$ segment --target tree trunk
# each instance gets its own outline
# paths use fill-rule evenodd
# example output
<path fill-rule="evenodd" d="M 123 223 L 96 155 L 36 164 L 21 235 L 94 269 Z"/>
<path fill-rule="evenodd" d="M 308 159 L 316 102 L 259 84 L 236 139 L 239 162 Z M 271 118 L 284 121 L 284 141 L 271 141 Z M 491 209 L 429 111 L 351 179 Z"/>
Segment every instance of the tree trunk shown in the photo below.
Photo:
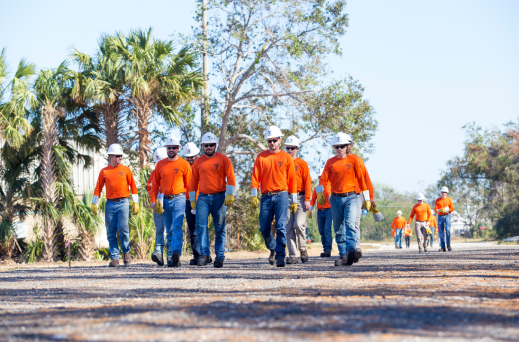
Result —
<path fill-rule="evenodd" d="M 136 132 L 138 137 L 139 143 L 138 151 L 139 153 L 139 163 L 140 169 L 144 169 L 148 164 L 147 157 L 147 153 L 152 151 L 149 147 L 152 143 L 149 136 L 148 128 L 152 113 L 151 106 L 151 102 L 149 97 L 136 98 L 134 102 L 135 108 L 135 114 L 137 122 L 138 131 Z"/>
<path fill-rule="evenodd" d="M 98 106 L 97 110 L 101 115 L 101 129 L 105 135 L 106 143 L 105 147 L 108 151 L 108 147 L 113 144 L 119 143 L 119 138 L 121 115 L 121 101 L 117 100 L 110 104 L 106 103 L 102 105 Z"/>
<path fill-rule="evenodd" d="M 81 244 L 79 248 L 79 252 L 81 260 L 81 261 L 85 261 L 90 262 L 94 261 L 94 235 L 84 229 L 80 232 L 80 234 Z"/>
<path fill-rule="evenodd" d="M 54 206 L 56 199 L 56 192 L 55 185 L 56 179 L 54 147 L 56 145 L 58 132 L 57 127 L 57 110 L 48 104 L 43 108 L 42 123 L 42 143 L 41 176 L 42 198 L 46 203 L 47 206 Z M 46 208 L 43 215 L 43 234 L 42 238 L 44 243 L 43 260 L 47 262 L 53 262 L 56 253 L 55 226 L 53 220 L 48 213 Z"/>

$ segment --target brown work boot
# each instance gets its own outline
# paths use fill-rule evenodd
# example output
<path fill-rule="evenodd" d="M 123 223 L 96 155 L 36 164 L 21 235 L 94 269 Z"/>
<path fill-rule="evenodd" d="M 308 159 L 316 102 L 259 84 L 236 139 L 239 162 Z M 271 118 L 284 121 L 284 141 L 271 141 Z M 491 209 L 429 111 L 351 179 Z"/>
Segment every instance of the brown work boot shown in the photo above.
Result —
<path fill-rule="evenodd" d="M 126 266 L 130 266 L 131 264 L 131 257 L 130 253 L 124 253 L 124 259 L 123 259 L 125 267 Z"/>
<path fill-rule="evenodd" d="M 300 255 L 302 263 L 307 263 L 309 260 L 308 254 L 306 250 L 302 251 L 301 252 L 301 257 Z"/>
<path fill-rule="evenodd" d="M 119 265 L 119 260 L 117 259 L 112 259 L 110 263 L 109 262 L 109 267 L 118 267 Z"/>

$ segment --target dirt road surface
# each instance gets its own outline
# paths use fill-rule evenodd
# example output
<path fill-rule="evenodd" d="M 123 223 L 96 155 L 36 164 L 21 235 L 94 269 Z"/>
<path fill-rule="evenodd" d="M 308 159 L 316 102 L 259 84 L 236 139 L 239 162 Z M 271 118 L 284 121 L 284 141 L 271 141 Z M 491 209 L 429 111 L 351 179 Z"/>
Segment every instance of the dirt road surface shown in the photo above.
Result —
<path fill-rule="evenodd" d="M 224 268 L 185 266 L 178 268 L 159 267 L 149 262 L 137 262 L 130 267 L 108 268 L 105 263 L 85 264 L 74 263 L 71 270 L 63 265 L 20 265 L 0 268 L 0 341 L 300 341 L 519 341 L 519 246 L 465 246 L 449 253 L 432 252 L 418 254 L 416 250 L 366 250 L 360 262 L 351 267 L 334 267 L 334 258 L 319 258 L 317 249 L 312 251 L 309 264 L 278 268 L 268 265 L 266 253 L 228 253 Z"/>

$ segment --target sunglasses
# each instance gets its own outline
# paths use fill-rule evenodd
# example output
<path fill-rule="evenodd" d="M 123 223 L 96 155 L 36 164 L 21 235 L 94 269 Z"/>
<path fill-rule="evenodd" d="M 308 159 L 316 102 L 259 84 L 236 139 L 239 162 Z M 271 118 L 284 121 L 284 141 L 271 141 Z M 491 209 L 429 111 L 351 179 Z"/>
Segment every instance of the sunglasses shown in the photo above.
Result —
<path fill-rule="evenodd" d="M 173 150 L 178 150 L 179 148 L 179 146 L 167 146 L 167 149 L 170 150 L 170 149 Z"/>
<path fill-rule="evenodd" d="M 335 145 L 334 148 L 337 149 L 344 149 L 348 146 L 350 145 Z"/>
<path fill-rule="evenodd" d="M 278 137 L 277 139 L 272 139 L 266 141 L 269 143 L 274 143 L 278 141 L 279 139 Z"/>
<path fill-rule="evenodd" d="M 297 147 L 286 147 L 286 150 L 297 150 Z"/>
<path fill-rule="evenodd" d="M 124 156 L 120 155 L 112 155 L 116 158 L 121 158 Z"/>
<path fill-rule="evenodd" d="M 214 143 L 210 144 L 206 144 L 202 145 L 206 148 L 209 147 L 214 147 L 217 145 Z"/>

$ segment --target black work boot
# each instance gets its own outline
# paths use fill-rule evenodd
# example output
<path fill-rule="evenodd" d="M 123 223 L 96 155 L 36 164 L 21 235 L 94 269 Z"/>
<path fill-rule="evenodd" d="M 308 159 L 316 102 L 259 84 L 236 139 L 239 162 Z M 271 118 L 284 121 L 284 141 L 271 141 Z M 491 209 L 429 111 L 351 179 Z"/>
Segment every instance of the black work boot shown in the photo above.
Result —
<path fill-rule="evenodd" d="M 331 250 L 325 250 L 323 254 L 322 252 L 320 255 L 320 257 L 331 257 Z"/>
<path fill-rule="evenodd" d="M 335 260 L 335 266 L 346 266 L 347 264 L 347 259 L 348 258 L 345 257 Z"/>
<path fill-rule="evenodd" d="M 219 258 L 216 258 L 214 262 L 214 267 L 217 268 L 222 268 L 224 263 L 224 260 Z"/>
<path fill-rule="evenodd" d="M 213 263 L 213 260 L 211 256 L 208 256 L 208 263 Z"/>
<path fill-rule="evenodd" d="M 269 257 L 269 263 L 272 265 L 274 265 L 275 261 L 275 251 L 273 250 L 270 251 L 271 253 Z"/>
<path fill-rule="evenodd" d="M 446 249 L 445 248 L 441 248 L 440 247 L 439 252 L 446 252 Z"/>
<path fill-rule="evenodd" d="M 173 262 L 171 257 L 167 257 L 167 267 L 173 267 Z"/>
<path fill-rule="evenodd" d="M 157 252 L 154 252 L 151 258 L 153 262 L 157 263 L 157 265 L 162 266 L 164 265 L 163 255 Z"/>
<path fill-rule="evenodd" d="M 285 259 L 283 258 L 279 259 L 277 259 L 276 262 L 276 266 L 279 267 L 285 267 Z"/>
<path fill-rule="evenodd" d="M 452 249 L 450 245 L 447 245 L 447 249 L 448 251 L 452 251 Z"/>
<path fill-rule="evenodd" d="M 348 249 L 346 258 L 347 260 L 347 266 L 351 266 L 353 264 L 357 254 L 357 252 L 355 248 Z"/>
<path fill-rule="evenodd" d="M 302 263 L 307 263 L 309 260 L 308 254 L 306 250 L 305 250 L 301 252 L 301 259 Z"/>
<path fill-rule="evenodd" d="M 198 258 L 198 262 L 197 265 L 200 266 L 205 266 L 209 263 L 208 262 L 209 257 L 204 255 L 203 255 Z"/>
<path fill-rule="evenodd" d="M 172 267 L 181 267 L 180 254 L 177 252 L 173 252 L 172 259 Z"/>
<path fill-rule="evenodd" d="M 198 263 L 198 259 L 200 258 L 192 258 L 194 259 L 190 259 L 190 261 L 189 265 L 197 265 Z"/>
<path fill-rule="evenodd" d="M 355 258 L 353 262 L 356 263 L 357 263 L 362 256 L 362 250 L 359 248 L 356 249 L 356 254 Z"/>
<path fill-rule="evenodd" d="M 297 264 L 298 262 L 298 258 L 288 257 L 286 261 L 286 264 Z"/>

